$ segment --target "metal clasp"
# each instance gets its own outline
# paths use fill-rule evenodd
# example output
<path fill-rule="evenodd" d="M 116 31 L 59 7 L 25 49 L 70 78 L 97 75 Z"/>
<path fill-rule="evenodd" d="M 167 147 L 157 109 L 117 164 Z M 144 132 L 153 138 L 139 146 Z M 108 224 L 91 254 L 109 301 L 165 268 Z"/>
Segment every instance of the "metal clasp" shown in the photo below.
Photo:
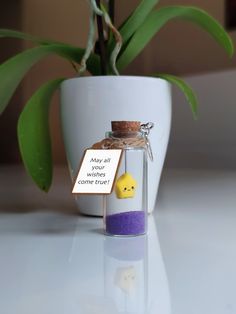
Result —
<path fill-rule="evenodd" d="M 150 122 L 143 124 L 141 124 L 140 129 L 141 132 L 144 136 L 146 143 L 147 152 L 149 157 L 152 162 L 153 160 L 153 155 L 150 141 L 148 137 L 149 134 L 151 129 L 154 127 L 154 123 Z"/>

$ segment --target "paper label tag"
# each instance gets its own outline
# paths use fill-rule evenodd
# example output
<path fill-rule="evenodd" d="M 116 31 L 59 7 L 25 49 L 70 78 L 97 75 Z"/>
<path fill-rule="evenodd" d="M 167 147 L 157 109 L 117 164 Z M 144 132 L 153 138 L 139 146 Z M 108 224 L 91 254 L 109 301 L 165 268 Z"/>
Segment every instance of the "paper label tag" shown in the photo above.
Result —
<path fill-rule="evenodd" d="M 87 149 L 84 154 L 72 192 L 74 194 L 110 194 L 112 191 L 115 178 L 119 165 L 121 158 L 122 153 L 122 149 Z"/>

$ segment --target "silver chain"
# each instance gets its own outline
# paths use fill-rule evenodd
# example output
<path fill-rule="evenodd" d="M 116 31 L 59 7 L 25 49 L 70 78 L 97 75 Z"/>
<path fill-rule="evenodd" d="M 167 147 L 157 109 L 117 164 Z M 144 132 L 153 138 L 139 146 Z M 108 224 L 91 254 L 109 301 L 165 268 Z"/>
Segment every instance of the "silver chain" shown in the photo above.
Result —
<path fill-rule="evenodd" d="M 153 160 L 153 155 L 150 141 L 148 137 L 149 134 L 151 129 L 154 127 L 154 123 L 150 122 L 149 122 L 145 124 L 141 124 L 140 129 L 140 130 L 144 136 L 146 143 L 147 152 L 149 157 L 152 162 Z"/>

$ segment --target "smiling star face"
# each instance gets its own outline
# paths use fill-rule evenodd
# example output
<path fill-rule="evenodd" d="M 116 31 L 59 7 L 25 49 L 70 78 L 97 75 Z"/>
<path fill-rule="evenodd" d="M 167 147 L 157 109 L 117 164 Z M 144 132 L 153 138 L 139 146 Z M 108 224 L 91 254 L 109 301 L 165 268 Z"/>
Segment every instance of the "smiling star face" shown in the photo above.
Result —
<path fill-rule="evenodd" d="M 130 174 L 126 172 L 117 179 L 116 184 L 115 190 L 117 198 L 121 199 L 126 198 L 133 198 L 135 194 L 135 191 L 137 184 L 136 182 Z"/>

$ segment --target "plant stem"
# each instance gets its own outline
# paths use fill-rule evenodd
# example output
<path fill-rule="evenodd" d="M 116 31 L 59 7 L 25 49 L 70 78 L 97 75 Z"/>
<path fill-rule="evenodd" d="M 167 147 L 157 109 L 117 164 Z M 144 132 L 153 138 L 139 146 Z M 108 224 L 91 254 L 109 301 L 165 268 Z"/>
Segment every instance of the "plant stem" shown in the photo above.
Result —
<path fill-rule="evenodd" d="M 102 75 L 106 75 L 107 73 L 107 68 L 106 51 L 104 35 L 104 32 L 103 21 L 101 16 L 97 15 L 97 19 L 98 35 L 99 47 L 99 51 L 101 63 L 101 73 Z M 100 7 L 100 0 L 96 0 L 96 2 L 99 9 Z"/>

